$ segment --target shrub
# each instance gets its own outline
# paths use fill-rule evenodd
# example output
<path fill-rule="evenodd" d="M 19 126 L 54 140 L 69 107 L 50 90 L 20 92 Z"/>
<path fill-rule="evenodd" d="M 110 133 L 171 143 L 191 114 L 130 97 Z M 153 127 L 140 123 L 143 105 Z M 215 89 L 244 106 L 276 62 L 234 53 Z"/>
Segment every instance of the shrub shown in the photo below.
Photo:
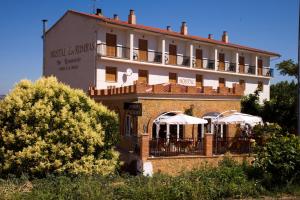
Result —
<path fill-rule="evenodd" d="M 74 174 L 85 173 L 108 174 L 114 171 L 117 165 L 118 155 L 113 149 L 118 137 L 118 119 L 115 113 L 112 112 L 102 105 L 95 102 L 85 95 L 83 91 L 72 89 L 70 87 L 58 82 L 54 77 L 42 78 L 34 83 L 26 80 L 20 82 L 0 103 L 0 174 L 6 174 L 10 173 L 20 175 L 23 173 L 31 175 L 40 176 L 50 173 L 67 173 Z"/>
<path fill-rule="evenodd" d="M 266 144 L 263 146 L 258 147 L 256 156 L 254 166 L 264 170 L 265 174 L 265 179 L 271 183 L 269 184 L 285 184 L 292 183 L 299 178 L 300 172 L 300 138 L 293 135 L 278 135 L 273 134 L 268 140 Z"/>

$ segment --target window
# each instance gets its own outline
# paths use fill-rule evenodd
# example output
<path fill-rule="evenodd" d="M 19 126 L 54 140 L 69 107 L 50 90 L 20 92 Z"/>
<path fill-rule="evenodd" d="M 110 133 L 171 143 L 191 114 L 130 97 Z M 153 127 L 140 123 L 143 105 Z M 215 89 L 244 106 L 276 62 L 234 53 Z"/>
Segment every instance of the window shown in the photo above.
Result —
<path fill-rule="evenodd" d="M 113 34 L 107 33 L 106 34 L 106 52 L 107 56 L 110 56 L 115 57 L 117 53 L 116 46 L 117 36 Z"/>
<path fill-rule="evenodd" d="M 138 82 L 140 82 L 148 84 L 148 70 L 139 70 L 138 73 Z"/>
<path fill-rule="evenodd" d="M 245 81 L 243 80 L 239 80 L 239 84 L 245 89 Z"/>
<path fill-rule="evenodd" d="M 259 81 L 258 83 L 258 87 L 257 88 L 259 91 L 263 91 L 263 82 Z"/>
<path fill-rule="evenodd" d="M 168 63 L 171 64 L 176 65 L 177 63 L 177 46 L 175 45 L 169 44 L 169 59 Z"/>
<path fill-rule="evenodd" d="M 196 77 L 196 87 L 203 87 L 203 79 L 202 75 L 197 74 Z"/>
<path fill-rule="evenodd" d="M 133 133 L 133 119 L 130 115 L 126 115 L 125 122 L 125 134 L 128 135 L 132 135 Z"/>
<path fill-rule="evenodd" d="M 169 73 L 169 83 L 177 83 L 177 73 Z"/>
<path fill-rule="evenodd" d="M 109 82 L 117 82 L 117 68 L 115 67 L 106 67 L 106 81 Z"/>
<path fill-rule="evenodd" d="M 147 40 L 139 39 L 139 44 L 138 42 L 139 48 L 139 54 L 138 59 L 141 61 L 148 61 L 148 42 Z"/>
<path fill-rule="evenodd" d="M 225 87 L 225 79 L 223 78 L 219 78 L 219 87 Z"/>

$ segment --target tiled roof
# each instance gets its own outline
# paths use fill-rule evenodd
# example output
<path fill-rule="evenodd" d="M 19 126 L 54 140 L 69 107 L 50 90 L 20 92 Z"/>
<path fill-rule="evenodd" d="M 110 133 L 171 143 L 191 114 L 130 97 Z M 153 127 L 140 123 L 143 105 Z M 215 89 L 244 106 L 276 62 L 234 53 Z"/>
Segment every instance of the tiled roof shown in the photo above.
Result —
<path fill-rule="evenodd" d="M 198 41 L 202 42 L 207 43 L 223 46 L 240 49 L 243 50 L 251 51 L 278 57 L 280 56 L 280 54 L 268 51 L 258 49 L 241 45 L 230 43 L 226 43 L 222 41 L 195 36 L 189 35 L 183 35 L 180 33 L 163 29 L 136 24 L 130 24 L 126 21 L 117 20 L 97 15 L 84 13 L 76 11 L 71 10 L 67 11 L 69 12 L 89 17 L 96 19 L 98 19 L 107 23 L 123 26 L 131 28 L 143 30 L 161 34 L 168 35 L 185 39 Z"/>

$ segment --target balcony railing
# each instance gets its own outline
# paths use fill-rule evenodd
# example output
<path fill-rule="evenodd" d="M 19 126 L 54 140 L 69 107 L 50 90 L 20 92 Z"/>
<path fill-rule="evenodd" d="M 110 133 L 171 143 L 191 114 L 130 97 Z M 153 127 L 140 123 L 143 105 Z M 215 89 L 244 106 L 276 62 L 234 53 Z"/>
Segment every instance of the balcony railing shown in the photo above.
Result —
<path fill-rule="evenodd" d="M 129 59 L 130 53 L 130 48 L 123 46 L 109 46 L 103 43 L 99 44 L 98 43 L 97 49 L 97 53 L 101 55 L 102 56 L 118 58 L 125 59 Z"/>
<path fill-rule="evenodd" d="M 125 46 L 120 45 L 114 46 L 109 46 L 103 43 L 97 45 L 97 53 L 102 56 L 109 57 L 124 59 L 130 59 L 130 48 Z M 133 51 L 133 60 L 144 62 L 155 63 L 162 63 L 162 53 L 152 50 L 140 50 L 136 47 Z M 167 52 L 165 55 L 165 64 L 170 65 L 174 65 L 188 67 L 190 66 L 190 56 L 180 55 L 174 55 L 172 58 Z M 194 56 L 192 62 L 192 66 L 196 68 L 200 68 L 212 70 L 215 70 L 215 60 L 212 60 L 204 58 L 200 61 L 202 62 L 199 67 Z M 240 73 L 252 74 L 255 75 L 256 73 L 256 67 L 251 65 L 247 65 L 242 66 L 244 70 L 239 69 Z M 273 70 L 269 67 L 263 67 L 262 71 L 257 75 L 260 75 L 269 77 L 273 77 Z M 236 63 L 232 63 L 224 62 L 225 71 L 230 72 L 236 72 Z"/>
<path fill-rule="evenodd" d="M 168 65 L 173 65 L 186 66 L 184 67 L 190 66 L 190 58 L 189 56 L 179 55 L 173 55 L 173 56 L 168 53 L 166 53 L 165 62 Z"/>
<path fill-rule="evenodd" d="M 158 139 L 151 139 L 149 142 L 149 150 L 150 156 L 157 156 L 155 157 L 162 156 L 169 156 L 188 155 L 203 155 L 204 151 L 203 150 L 203 140 L 196 140 L 191 138 L 179 139 L 174 138 L 170 139 L 160 138 Z"/>
<path fill-rule="evenodd" d="M 268 67 L 264 67 L 263 70 L 263 76 L 274 77 L 274 70 Z"/>
<path fill-rule="evenodd" d="M 232 72 L 236 72 L 236 63 L 229 63 L 229 65 L 227 69 L 226 67 L 226 71 Z"/>
<path fill-rule="evenodd" d="M 251 143 L 249 138 L 245 137 L 226 137 L 222 138 L 220 137 L 216 137 L 218 138 L 214 138 L 213 143 L 214 149 L 214 153 L 215 155 L 219 154 L 223 154 L 227 152 L 235 153 L 240 154 L 247 153 L 251 153 L 252 151 Z"/>
<path fill-rule="evenodd" d="M 208 60 L 207 63 L 207 67 L 206 68 L 211 70 L 215 70 L 215 61 L 213 60 Z"/>
<path fill-rule="evenodd" d="M 247 72 L 249 74 L 255 74 L 255 66 L 250 66 L 249 64 Z"/>

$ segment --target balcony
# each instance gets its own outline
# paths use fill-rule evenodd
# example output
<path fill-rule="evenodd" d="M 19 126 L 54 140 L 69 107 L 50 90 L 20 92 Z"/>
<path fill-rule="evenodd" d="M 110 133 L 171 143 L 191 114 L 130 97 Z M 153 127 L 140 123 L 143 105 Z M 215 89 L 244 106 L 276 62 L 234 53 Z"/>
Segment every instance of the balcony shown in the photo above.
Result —
<path fill-rule="evenodd" d="M 268 67 L 264 67 L 263 70 L 263 76 L 272 77 L 274 77 L 274 70 Z"/>
<path fill-rule="evenodd" d="M 236 63 L 228 63 L 228 66 L 226 66 L 226 71 L 231 72 L 236 72 Z"/>
<path fill-rule="evenodd" d="M 190 67 L 192 61 L 192 66 L 196 69 L 200 69 L 215 70 L 215 60 L 205 58 L 196 60 L 194 56 L 191 62 L 190 56 L 182 55 L 170 55 L 169 53 L 165 53 L 164 58 L 166 65 L 171 65 L 185 67 Z M 109 46 L 103 43 L 97 45 L 97 53 L 104 57 L 108 57 L 122 59 L 130 60 L 130 48 L 122 45 L 113 46 Z M 132 59 L 135 61 L 162 64 L 162 52 L 151 50 L 141 50 L 137 48 L 133 49 Z M 236 63 L 232 63 L 227 61 L 223 62 L 217 62 L 217 64 L 219 71 L 229 72 L 236 73 Z M 239 74 L 245 74 L 256 75 L 256 66 L 251 65 L 247 64 L 243 65 L 239 64 Z M 273 77 L 273 70 L 269 67 L 258 68 L 258 76 Z"/>
<path fill-rule="evenodd" d="M 253 66 L 250 66 L 249 64 L 247 71 L 248 74 L 252 74 L 255 75 L 256 71 L 255 73 L 255 68 L 257 67 Z"/>
<path fill-rule="evenodd" d="M 167 53 L 166 52 L 165 63 L 168 65 L 176 65 L 180 66 L 189 67 L 190 65 L 190 58 L 189 56 L 179 55 L 170 55 Z"/>
<path fill-rule="evenodd" d="M 206 69 L 215 70 L 215 61 L 213 60 L 207 60 L 207 65 Z"/>
<path fill-rule="evenodd" d="M 105 44 L 102 43 L 97 45 L 97 53 L 101 55 L 101 56 L 117 58 L 124 59 L 129 59 L 130 57 L 130 48 L 123 46 L 109 46 Z"/>

